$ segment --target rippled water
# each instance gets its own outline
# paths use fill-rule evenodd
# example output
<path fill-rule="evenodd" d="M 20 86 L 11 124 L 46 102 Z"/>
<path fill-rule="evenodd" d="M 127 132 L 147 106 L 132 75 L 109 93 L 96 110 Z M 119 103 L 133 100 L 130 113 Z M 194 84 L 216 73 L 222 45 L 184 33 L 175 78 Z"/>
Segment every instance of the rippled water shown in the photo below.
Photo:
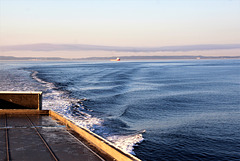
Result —
<path fill-rule="evenodd" d="M 63 114 L 80 125 L 86 127 L 109 140 L 121 148 L 134 154 L 142 160 L 240 160 L 240 128 L 239 124 L 240 120 L 240 60 L 193 60 L 191 61 L 114 62 L 0 62 L 0 90 L 40 90 L 44 92 L 43 103 L 43 109 L 52 109 Z"/>

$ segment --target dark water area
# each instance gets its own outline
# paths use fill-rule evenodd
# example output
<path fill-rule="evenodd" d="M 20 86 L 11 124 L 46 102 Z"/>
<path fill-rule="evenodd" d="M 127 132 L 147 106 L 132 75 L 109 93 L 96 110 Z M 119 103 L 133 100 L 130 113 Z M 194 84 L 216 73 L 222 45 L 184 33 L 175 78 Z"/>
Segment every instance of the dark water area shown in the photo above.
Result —
<path fill-rule="evenodd" d="M 9 83 L 2 81 L 0 84 L 3 91 L 7 87 L 13 90 L 18 89 L 16 84 L 21 84 L 21 87 L 28 90 L 27 83 L 33 85 L 35 90 L 42 90 L 44 93 L 45 108 L 61 111 L 81 125 L 85 125 L 93 131 L 114 143 L 116 145 L 132 153 L 142 160 L 240 160 L 240 60 L 183 60 L 179 61 L 162 61 L 140 62 L 47 62 L 10 64 L 0 63 L 0 77 L 3 81 L 7 72 L 11 78 Z M 26 82 L 16 81 L 17 76 Z"/>

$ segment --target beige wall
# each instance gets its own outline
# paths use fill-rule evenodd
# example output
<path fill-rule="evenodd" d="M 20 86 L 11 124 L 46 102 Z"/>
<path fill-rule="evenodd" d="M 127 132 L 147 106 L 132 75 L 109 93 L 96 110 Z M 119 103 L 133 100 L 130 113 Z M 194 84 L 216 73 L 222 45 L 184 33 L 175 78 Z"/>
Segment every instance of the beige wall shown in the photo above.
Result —
<path fill-rule="evenodd" d="M 27 109 L 34 109 L 41 110 L 42 106 L 42 92 L 17 92 L 13 91 L 9 92 L 5 91 L 1 91 L 0 94 L 0 101 L 5 102 L 3 103 L 9 102 L 7 108 L 12 109 L 14 109 L 14 106 L 18 107 L 22 106 L 26 108 Z"/>

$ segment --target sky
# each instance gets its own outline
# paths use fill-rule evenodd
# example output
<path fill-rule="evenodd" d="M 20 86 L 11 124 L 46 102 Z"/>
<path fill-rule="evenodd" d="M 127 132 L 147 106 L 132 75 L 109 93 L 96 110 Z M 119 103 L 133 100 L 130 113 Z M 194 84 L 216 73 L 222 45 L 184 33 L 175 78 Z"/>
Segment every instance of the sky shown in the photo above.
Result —
<path fill-rule="evenodd" d="M 62 57 L 85 57 L 94 56 L 149 55 L 193 55 L 220 56 L 224 55 L 231 56 L 240 55 L 240 47 L 227 49 L 214 49 L 209 50 L 203 49 L 194 49 L 190 51 L 163 51 L 161 50 L 157 51 L 147 50 L 137 52 L 129 51 L 110 50 L 81 49 L 73 51 L 69 50 L 63 45 L 74 45 L 79 44 L 109 47 L 133 47 L 137 49 L 145 48 L 168 47 L 199 45 L 207 45 L 211 44 L 223 45 L 240 44 L 240 0 L 0 0 L 0 56 L 39 56 Z M 61 45 L 64 47 L 60 49 L 48 51 L 27 48 L 22 50 L 21 45 L 31 45 L 34 44 Z M 21 50 L 15 48 L 20 45 Z M 9 50 L 4 50 L 7 46 Z"/>

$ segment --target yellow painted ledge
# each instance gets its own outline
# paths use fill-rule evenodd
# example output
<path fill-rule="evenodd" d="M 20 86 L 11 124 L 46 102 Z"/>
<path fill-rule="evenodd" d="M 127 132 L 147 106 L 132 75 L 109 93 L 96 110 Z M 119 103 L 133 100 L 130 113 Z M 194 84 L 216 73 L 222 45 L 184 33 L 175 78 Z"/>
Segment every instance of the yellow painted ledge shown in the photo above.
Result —
<path fill-rule="evenodd" d="M 40 110 L 28 109 L 30 110 L 26 109 L 0 109 L 0 114 L 25 114 L 40 115 L 49 115 L 49 110 Z"/>

